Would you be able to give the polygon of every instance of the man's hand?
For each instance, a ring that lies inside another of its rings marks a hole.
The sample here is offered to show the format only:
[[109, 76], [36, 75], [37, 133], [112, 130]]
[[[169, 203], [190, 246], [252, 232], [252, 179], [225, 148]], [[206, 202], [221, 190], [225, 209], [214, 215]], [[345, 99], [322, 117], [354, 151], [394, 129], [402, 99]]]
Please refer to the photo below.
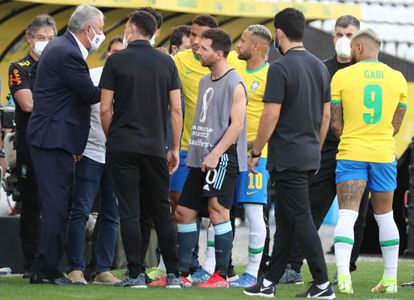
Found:
[[7, 170], [7, 166], [5, 160], [5, 158], [4, 157], [0, 157], [0, 167], [1, 167], [3, 171], [2, 173], [4, 177], [4, 173], [5, 174]]
[[206, 156], [201, 164], [201, 169], [204, 173], [205, 172], [209, 170], [214, 169], [217, 167], [219, 160], [220, 156], [216, 154], [213, 152], [212, 152]]
[[74, 160], [75, 162], [79, 162], [82, 158], [83, 155], [73, 155]]
[[254, 174], [257, 174], [258, 173], [255, 169], [256, 166], [258, 165], [259, 157], [255, 157], [257, 158], [249, 158], [248, 163], [248, 167], [250, 171]]
[[169, 150], [166, 157], [168, 167], [170, 175], [174, 173], [177, 169], [179, 165], [179, 152], [178, 150], [172, 151], [174, 150]]

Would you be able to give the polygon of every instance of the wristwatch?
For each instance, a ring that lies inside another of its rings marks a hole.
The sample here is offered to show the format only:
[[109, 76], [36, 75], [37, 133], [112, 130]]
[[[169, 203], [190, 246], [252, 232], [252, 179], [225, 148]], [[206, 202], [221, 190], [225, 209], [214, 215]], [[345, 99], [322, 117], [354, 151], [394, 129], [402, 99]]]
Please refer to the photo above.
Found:
[[252, 158], [257, 158], [261, 156], [261, 152], [257, 154], [256, 155], [252, 149], [250, 152], [251, 159]]

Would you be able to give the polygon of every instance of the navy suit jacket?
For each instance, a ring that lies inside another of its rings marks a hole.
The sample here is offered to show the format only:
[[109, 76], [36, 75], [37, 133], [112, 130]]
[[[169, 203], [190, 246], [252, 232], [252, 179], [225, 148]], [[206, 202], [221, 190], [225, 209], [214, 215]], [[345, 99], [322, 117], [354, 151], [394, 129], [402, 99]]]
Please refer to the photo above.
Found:
[[38, 62], [35, 84], [33, 91], [34, 107], [28, 124], [27, 139], [30, 144], [45, 149], [62, 149], [77, 155], [82, 154], [86, 145], [90, 126], [90, 105], [100, 101], [100, 89], [95, 87], [91, 79], [88, 66], [82, 55], [76, 40], [70, 32], [66, 32], [61, 36], [53, 39], [44, 50]]

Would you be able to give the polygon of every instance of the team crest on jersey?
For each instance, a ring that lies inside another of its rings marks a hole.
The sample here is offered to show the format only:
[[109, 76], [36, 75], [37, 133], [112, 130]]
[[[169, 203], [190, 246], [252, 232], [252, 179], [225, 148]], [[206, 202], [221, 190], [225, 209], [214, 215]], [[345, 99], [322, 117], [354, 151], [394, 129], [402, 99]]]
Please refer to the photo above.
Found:
[[253, 81], [252, 85], [251, 86], [251, 90], [255, 91], [256, 90], [257, 90], [259, 86], [259, 82], [257, 81]]

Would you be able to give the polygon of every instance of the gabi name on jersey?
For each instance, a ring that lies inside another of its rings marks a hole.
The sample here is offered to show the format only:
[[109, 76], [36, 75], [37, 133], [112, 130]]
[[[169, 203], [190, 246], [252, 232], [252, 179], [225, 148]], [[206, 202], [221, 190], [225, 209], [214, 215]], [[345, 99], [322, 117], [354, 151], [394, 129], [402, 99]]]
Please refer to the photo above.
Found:
[[384, 79], [384, 75], [383, 71], [373, 71], [365, 70], [364, 73], [364, 78], [369, 79]]

